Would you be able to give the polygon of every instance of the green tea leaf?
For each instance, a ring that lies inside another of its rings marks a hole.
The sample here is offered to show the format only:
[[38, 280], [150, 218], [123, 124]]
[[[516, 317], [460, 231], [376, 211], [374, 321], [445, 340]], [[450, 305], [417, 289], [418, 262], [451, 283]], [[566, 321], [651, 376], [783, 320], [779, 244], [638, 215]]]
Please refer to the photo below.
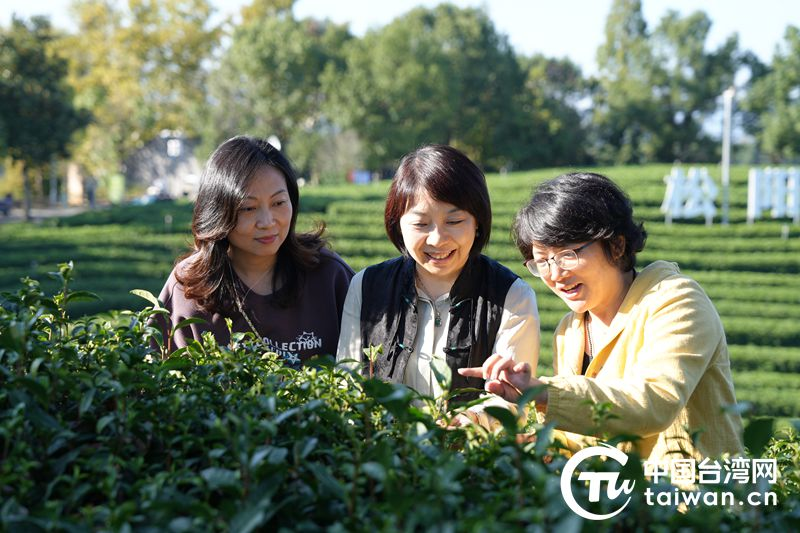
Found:
[[48, 403], [48, 388], [38, 379], [27, 376], [23, 376], [16, 379], [15, 382], [21, 385], [32, 394], [33, 394], [38, 402], [45, 405]]
[[38, 370], [42, 363], [46, 360], [42, 357], [38, 357], [32, 363], [29, 371], [29, 375], [31, 378], [35, 378], [38, 374]]
[[39, 429], [56, 432], [62, 429], [57, 419], [36, 405], [29, 405], [27, 409], [27, 416], [34, 426], [35, 426]]
[[430, 367], [434, 374], [442, 390], [446, 391], [450, 389], [452, 384], [452, 371], [444, 357], [438, 357], [434, 356], [432, 358]]
[[93, 387], [86, 391], [82, 397], [81, 401], [79, 405], [79, 416], [82, 416], [91, 406], [95, 395], [96, 389]]
[[161, 363], [160, 368], [163, 371], [184, 371], [190, 369], [195, 365], [191, 358], [186, 357], [176, 356], [177, 352], [176, 350], [171, 356]]
[[102, 299], [98, 295], [94, 293], [89, 291], [82, 290], [80, 291], [74, 291], [67, 294], [66, 298], [66, 302], [76, 302], [97, 301]]
[[112, 413], [102, 417], [97, 421], [95, 430], [98, 434], [102, 433], [103, 429], [115, 419], [116, 415]]
[[516, 402], [519, 412], [522, 412], [522, 409], [535, 399], [535, 397], [545, 390], [547, 389], [547, 385], [537, 385], [539, 386], [532, 387], [525, 390], [522, 395], [518, 398]]
[[172, 533], [182, 533], [192, 531], [193, 529], [192, 519], [187, 517], [177, 517], [170, 521], [169, 526], [169, 531]]
[[258, 468], [269, 455], [272, 451], [272, 447], [268, 446], [264, 446], [257, 449], [252, 455], [248, 463], [249, 468], [254, 469]]
[[207, 320], [197, 317], [191, 317], [178, 322], [171, 330], [171, 335], [173, 335], [179, 330], [183, 328], [192, 324], [207, 324], [208, 322]]
[[216, 467], [211, 467], [203, 470], [200, 474], [212, 490], [236, 485], [239, 481], [239, 475], [238, 471]]
[[345, 493], [346, 495], [345, 489], [341, 482], [337, 480], [323, 464], [319, 463], [309, 463], [307, 467], [312, 473], [317, 480], [323, 493], [337, 498], [344, 501], [346, 498]]
[[361, 467], [368, 476], [373, 479], [380, 482], [385, 482], [387, 475], [386, 470], [380, 463], [374, 462], [366, 462], [361, 465]]
[[238, 512], [231, 521], [229, 530], [233, 533], [250, 533], [262, 524], [265, 519], [265, 513], [264, 506], [260, 504], [255, 504], [246, 507]]
[[[314, 449], [317, 446], [318, 440], [316, 437], [309, 437], [303, 441], [302, 448], [298, 454], [298, 458], [302, 460], [306, 458]], [[299, 442], [295, 444], [301, 444]]]
[[745, 428], [743, 438], [745, 446], [753, 457], [761, 457], [767, 444], [773, 436], [774, 432], [774, 418], [768, 417], [751, 419]]
[[140, 297], [146, 300], [152, 304], [155, 309], [163, 309], [163, 306], [154, 295], [150, 292], [146, 290], [140, 289], [134, 289], [129, 292], [132, 294]]
[[510, 434], [516, 434], [518, 431], [518, 421], [516, 416], [512, 412], [505, 408], [497, 406], [485, 406], [485, 412], [500, 422], [503, 426], [506, 432]]
[[288, 449], [281, 447], [273, 447], [271, 450], [267, 460], [271, 464], [279, 464], [285, 461], [288, 454]]

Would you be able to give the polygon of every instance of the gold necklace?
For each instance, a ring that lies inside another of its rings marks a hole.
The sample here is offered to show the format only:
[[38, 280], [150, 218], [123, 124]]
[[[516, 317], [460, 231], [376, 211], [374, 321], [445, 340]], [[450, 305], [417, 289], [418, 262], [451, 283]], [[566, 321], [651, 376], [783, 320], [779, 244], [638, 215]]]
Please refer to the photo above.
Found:
[[[246, 299], [249, 294], [253, 289], [253, 287], [258, 285], [269, 275], [273, 273], [274, 267], [266, 270], [252, 286], [248, 285], [243, 299]], [[235, 276], [240, 280], [241, 283], [244, 283], [238, 275]], [[233, 270], [232, 275], [236, 274]]]
[[[264, 346], [268, 348], [262, 337], [245, 311], [238, 294], [236, 279], [232, 266], [228, 263], [232, 278], [232, 286], [231, 286], [235, 302], [238, 310], [245, 320], [258, 341]], [[246, 297], [250, 290], [245, 294], [245, 299]]]
[[592, 340], [590, 323], [591, 321], [591, 316], [587, 310], [586, 312], [585, 321], [587, 336], [589, 347], [589, 355], [590, 359], [593, 358], [594, 353]]
[[234, 297], [237, 308], [240, 313], [245, 319], [252, 331], [255, 335], [257, 340], [263, 344], [263, 340], [261, 336], [245, 311], [239, 298], [234, 286]]

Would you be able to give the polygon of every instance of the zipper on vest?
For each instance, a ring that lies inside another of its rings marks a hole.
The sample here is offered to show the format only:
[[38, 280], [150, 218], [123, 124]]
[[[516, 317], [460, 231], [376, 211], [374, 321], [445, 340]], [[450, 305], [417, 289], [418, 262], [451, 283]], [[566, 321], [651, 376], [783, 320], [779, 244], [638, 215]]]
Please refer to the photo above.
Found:
[[468, 302], [471, 302], [472, 298], [469, 298], [458, 301], [458, 302], [451, 305], [450, 309], [451, 313], [455, 309], [461, 305]]
[[407, 296], [403, 295], [402, 297], [406, 304], [410, 305], [412, 309], [413, 309], [415, 313], [417, 310], [416, 304], [410, 299]]

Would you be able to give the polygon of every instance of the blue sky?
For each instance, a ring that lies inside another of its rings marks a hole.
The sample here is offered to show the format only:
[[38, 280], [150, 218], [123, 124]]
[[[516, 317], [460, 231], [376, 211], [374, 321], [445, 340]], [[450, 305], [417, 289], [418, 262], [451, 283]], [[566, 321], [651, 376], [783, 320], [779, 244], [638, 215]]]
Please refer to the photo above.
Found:
[[[507, 35], [517, 52], [528, 54], [539, 53], [553, 57], [568, 57], [580, 65], [587, 74], [596, 72], [595, 53], [604, 38], [604, 24], [612, 0], [451, 0], [456, 5], [485, 8], [499, 31]], [[698, 9], [705, 11], [713, 21], [708, 45], [715, 48], [729, 35], [738, 32], [741, 47], [754, 51], [763, 61], [769, 61], [788, 24], [800, 26], [800, 1], [790, 0], [643, 0], [644, 16], [652, 28], [669, 8], [685, 14]], [[313, 16], [350, 24], [351, 31], [358, 35], [383, 25], [417, 5], [433, 6], [440, 3], [434, 0], [297, 0], [294, 13], [300, 17]], [[68, 12], [70, 0], [2, 0], [3, 9], [0, 15], [0, 24], [7, 25], [13, 12], [26, 17], [35, 14], [49, 14], [55, 25], [69, 29], [71, 24]], [[221, 15], [234, 14], [250, 0], [211, 0]]]

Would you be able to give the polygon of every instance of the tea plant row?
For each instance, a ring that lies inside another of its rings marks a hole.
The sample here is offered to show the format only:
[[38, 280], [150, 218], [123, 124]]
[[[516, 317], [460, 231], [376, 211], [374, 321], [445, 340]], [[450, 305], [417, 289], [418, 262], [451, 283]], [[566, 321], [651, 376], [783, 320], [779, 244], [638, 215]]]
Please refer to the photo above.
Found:
[[[297, 371], [283, 367], [273, 355], [258, 352], [247, 336], [235, 333], [231, 347], [218, 346], [210, 335], [167, 358], [158, 349], [161, 333], [147, 324], [157, 309], [118, 313], [110, 317], [68, 318], [66, 305], [87, 295], [70, 290], [71, 268], [65, 264], [55, 273], [57, 290], [46, 296], [37, 282], [29, 280], [4, 296], [0, 308], [0, 502], [1, 531], [376, 531], [513, 531], [525, 528], [544, 531], [649, 530], [791, 531], [800, 527], [800, 438], [792, 432], [773, 438], [771, 420], [749, 424], [744, 441], [753, 455], [774, 458], [782, 475], [770, 488], [778, 497], [778, 505], [758, 508], [699, 506], [686, 510], [645, 504], [644, 489], [672, 491], [668, 485], [653, 486], [644, 478], [635, 455], [624, 475], [635, 487], [628, 504], [612, 523], [583, 523], [565, 505], [559, 479], [567, 461], [552, 440], [551, 428], [503, 416], [504, 431], [491, 436], [474, 429], [444, 429], [449, 415], [443, 398], [417, 398], [408, 389], [337, 369], [328, 358]], [[618, 504], [604, 497], [590, 505], [591, 513], [615, 512]], [[568, 486], [580, 501], [589, 500], [589, 488], [575, 477]], [[752, 487], [730, 483], [718, 487], [743, 497]], [[603, 468], [598, 462], [584, 465], [587, 470]], [[521, 430], [537, 438], [517, 438]]]

